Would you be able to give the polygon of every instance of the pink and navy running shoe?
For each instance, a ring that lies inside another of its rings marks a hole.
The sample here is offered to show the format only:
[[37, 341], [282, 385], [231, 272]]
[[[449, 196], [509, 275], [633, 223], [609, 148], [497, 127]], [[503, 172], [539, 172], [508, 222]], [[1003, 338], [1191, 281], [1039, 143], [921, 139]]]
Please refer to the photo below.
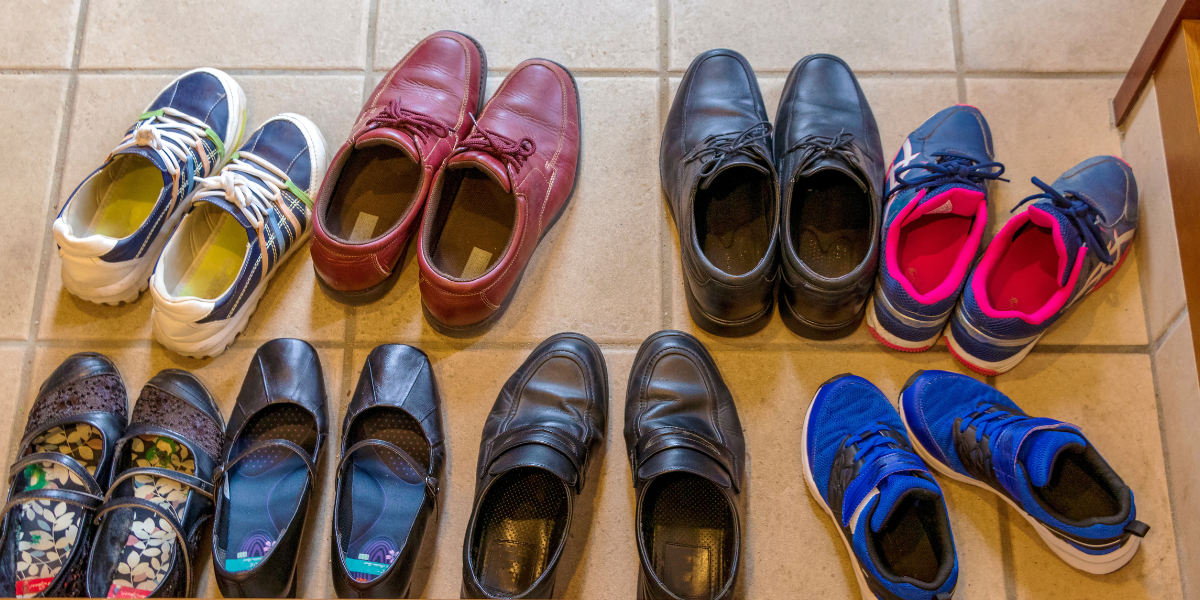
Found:
[[1077, 426], [1049, 418], [1029, 416], [997, 389], [964, 375], [942, 371], [917, 371], [906, 383], [900, 399], [900, 414], [917, 455], [942, 476], [996, 493], [1019, 512], [1055, 554], [1072, 566], [1090, 574], [1106, 574], [1121, 568], [1133, 558], [1150, 526], [1137, 520], [1134, 494]]
[[889, 168], [886, 186], [887, 203], [882, 231], [880, 268], [876, 287], [867, 311], [868, 326], [874, 337], [889, 348], [909, 352], [924, 351], [935, 345], [960, 296], [987, 226], [987, 198], [990, 181], [1000, 179], [1005, 167], [993, 160], [993, 144], [988, 124], [977, 108], [958, 104], [938, 112], [907, 138]]
[[1043, 191], [1027, 198], [1017, 206], [1032, 202], [1027, 210], [1012, 217], [994, 237], [971, 276], [959, 306], [945, 334], [953, 355], [974, 371], [987, 375], [999, 375], [1015, 367], [1052, 325], [1062, 317], [1073, 304], [1111, 279], [1126, 257], [1135, 235], [1138, 216], [1138, 191], [1130, 165], [1113, 156], [1099, 156], [1088, 159], [1066, 172], [1050, 186], [1035, 177], [1031, 181]]

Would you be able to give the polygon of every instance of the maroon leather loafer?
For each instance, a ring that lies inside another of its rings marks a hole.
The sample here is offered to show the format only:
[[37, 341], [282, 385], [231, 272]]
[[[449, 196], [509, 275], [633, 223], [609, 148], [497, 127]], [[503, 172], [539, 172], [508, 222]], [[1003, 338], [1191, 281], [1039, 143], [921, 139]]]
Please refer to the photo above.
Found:
[[407, 242], [420, 223], [431, 182], [440, 166], [470, 133], [475, 113], [479, 112], [486, 76], [486, 58], [477, 41], [458, 32], [440, 31], [422, 40], [382, 79], [361, 112], [346, 143], [335, 153], [315, 201], [312, 253], [314, 267], [323, 288], [338, 301], [357, 304], [373, 301], [388, 291], [395, 280]]
[[434, 178], [419, 239], [420, 289], [427, 321], [439, 332], [456, 337], [477, 335], [497, 320], [506, 307], [536, 246], [564, 209], [575, 187], [580, 145], [578, 92], [572, 75], [563, 66], [540, 58], [523, 61], [511, 72], [485, 106], [473, 130]]

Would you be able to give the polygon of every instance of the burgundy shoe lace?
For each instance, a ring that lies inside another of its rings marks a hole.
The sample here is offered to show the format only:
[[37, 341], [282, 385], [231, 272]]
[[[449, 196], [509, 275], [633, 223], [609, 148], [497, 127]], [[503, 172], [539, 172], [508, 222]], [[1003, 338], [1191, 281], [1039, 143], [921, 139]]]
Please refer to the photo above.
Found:
[[526, 137], [517, 141], [498, 133], [486, 130], [478, 125], [474, 115], [470, 115], [475, 126], [473, 132], [459, 144], [461, 149], [475, 150], [487, 153], [499, 159], [505, 164], [516, 170], [536, 151], [536, 146], [532, 139]]
[[368, 120], [367, 126], [372, 128], [382, 126], [408, 131], [423, 141], [428, 134], [438, 137], [446, 137], [456, 129], [446, 125], [439, 119], [405, 108], [401, 106], [401, 98], [398, 96], [391, 101], [375, 116]]

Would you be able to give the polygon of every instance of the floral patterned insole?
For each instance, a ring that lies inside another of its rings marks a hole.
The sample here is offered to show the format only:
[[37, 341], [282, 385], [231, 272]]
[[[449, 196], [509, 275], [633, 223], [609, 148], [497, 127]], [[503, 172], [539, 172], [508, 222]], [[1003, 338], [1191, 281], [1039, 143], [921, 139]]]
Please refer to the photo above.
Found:
[[[21, 504], [19, 518], [15, 529], [19, 554], [15, 566], [16, 578], [15, 595], [19, 598], [33, 597], [45, 590], [62, 569], [76, 541], [83, 516], [80, 508], [61, 502], [46, 500], [37, 500]], [[32, 442], [29, 453], [57, 452], [70, 456], [80, 463], [93, 476], [101, 458], [104, 442], [102, 433], [88, 424], [80, 423], [52, 428], [37, 436]], [[63, 465], [48, 461], [40, 461], [25, 468], [21, 476], [22, 491], [49, 489], [63, 489], [84, 492], [88, 491], [80, 477]]]
[[[134, 513], [130, 534], [122, 551], [108, 593], [108, 598], [145, 598], [155, 591], [170, 571], [172, 554], [176, 544], [176, 533], [164, 519], [145, 509], [133, 509]], [[187, 448], [173, 439], [165, 436], [142, 435], [131, 440], [132, 462], [139, 467], [154, 467], [173, 470], [189, 475], [195, 475], [194, 459]], [[171, 479], [146, 475], [134, 475], [134, 496], [157, 504], [182, 519], [182, 512], [190, 491], [187, 487]]]

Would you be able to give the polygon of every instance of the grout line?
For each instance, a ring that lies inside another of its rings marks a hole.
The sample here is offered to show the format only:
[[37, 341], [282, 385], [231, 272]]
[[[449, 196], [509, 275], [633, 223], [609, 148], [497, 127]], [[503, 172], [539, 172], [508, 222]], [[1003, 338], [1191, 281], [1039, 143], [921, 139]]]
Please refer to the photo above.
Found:
[[960, 11], [958, 0], [948, 0], [952, 38], [953, 52], [957, 85], [958, 102], [966, 104], [967, 100], [967, 95], [965, 79], [965, 62], [964, 58]]
[[1147, 345], [1111, 345], [1089, 344], [1038, 344], [1030, 353], [1049, 354], [1147, 354], [1148, 349]]
[[44, 304], [46, 280], [53, 253], [54, 239], [49, 227], [45, 226], [53, 222], [62, 188], [67, 150], [70, 138], [70, 131], [76, 103], [78, 77], [77, 73], [86, 29], [89, 0], [81, 0], [77, 20], [64, 103], [50, 188], [47, 193], [46, 217], [42, 225], [44, 229], [40, 259], [37, 270], [24, 359], [25, 371], [22, 375], [18, 390], [18, 405], [24, 407], [26, 397], [33, 385], [33, 362], [40, 325], [41, 308]]
[[371, 0], [368, 8], [367, 21], [367, 33], [364, 66], [363, 72], [364, 76], [363, 102], [364, 104], [374, 88], [373, 77], [369, 77], [373, 73], [374, 65], [374, 58], [377, 42], [377, 28], [379, 0]]
[[[662, 200], [659, 210], [658, 244], [660, 271], [660, 295], [661, 325], [663, 329], [670, 329], [673, 322], [673, 282], [674, 266], [671, 248], [673, 231], [670, 222], [669, 212], [665, 205], [669, 200], [662, 191], [660, 182], [659, 195]], [[668, 0], [657, 0], [656, 4], [659, 20], [658, 28], [659, 36], [658, 79], [659, 95], [658, 99], [659, 119], [659, 137], [664, 129], [671, 101], [669, 94], [669, 38], [670, 8]]]
[[1000, 496], [996, 496], [995, 500], [998, 515], [1000, 540], [1000, 550], [1004, 583], [1004, 591], [1006, 600], [1017, 600], [1018, 596], [1015, 562], [1012, 538], [1011, 513], [1008, 505]]
[[[1156, 340], [1152, 341], [1149, 345], [1148, 353], [1152, 355], [1156, 353], [1170, 336], [1179, 328], [1189, 313], [1186, 303], [1180, 310], [1178, 314], [1173, 317], [1170, 323], [1162, 335]], [[1143, 305], [1145, 303], [1143, 298]]]

